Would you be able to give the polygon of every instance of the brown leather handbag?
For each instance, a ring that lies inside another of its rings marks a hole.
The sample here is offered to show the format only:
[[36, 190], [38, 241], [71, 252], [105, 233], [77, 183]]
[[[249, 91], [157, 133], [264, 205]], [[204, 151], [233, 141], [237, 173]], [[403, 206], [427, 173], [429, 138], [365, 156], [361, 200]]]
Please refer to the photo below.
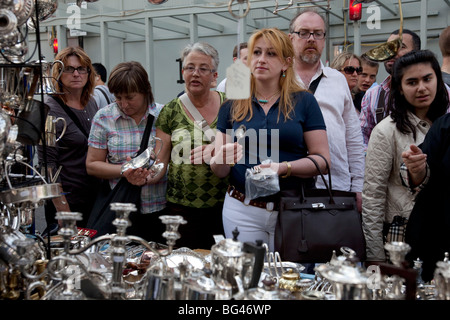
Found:
[[282, 260], [302, 263], [324, 263], [330, 261], [334, 250], [338, 256], [341, 252], [341, 247], [347, 247], [356, 252], [357, 258], [361, 261], [365, 261], [366, 245], [362, 227], [362, 217], [357, 209], [355, 192], [332, 190], [330, 170], [327, 162], [328, 172], [328, 184], [315, 159], [307, 157], [315, 164], [327, 189], [307, 189], [302, 185], [294, 196], [292, 191], [281, 192], [280, 205], [275, 234], [275, 250], [279, 252]]

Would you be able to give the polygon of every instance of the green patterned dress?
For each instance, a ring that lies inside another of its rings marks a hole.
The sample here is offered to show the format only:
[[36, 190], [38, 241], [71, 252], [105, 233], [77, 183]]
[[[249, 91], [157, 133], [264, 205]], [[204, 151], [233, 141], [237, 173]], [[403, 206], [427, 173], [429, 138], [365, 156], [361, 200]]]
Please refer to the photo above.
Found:
[[[167, 134], [171, 135], [172, 147], [168, 171], [167, 201], [183, 206], [195, 208], [208, 208], [213, 207], [223, 202], [227, 186], [227, 179], [218, 178], [211, 170], [208, 164], [190, 164], [190, 151], [194, 148], [203, 144], [209, 144], [209, 141], [204, 141], [204, 134], [187, 115], [181, 103], [179, 98], [175, 98], [163, 107], [157, 119], [155, 126]], [[217, 121], [217, 117], [209, 126], [214, 130], [216, 129]], [[225, 93], [219, 92], [222, 104], [225, 99]]]

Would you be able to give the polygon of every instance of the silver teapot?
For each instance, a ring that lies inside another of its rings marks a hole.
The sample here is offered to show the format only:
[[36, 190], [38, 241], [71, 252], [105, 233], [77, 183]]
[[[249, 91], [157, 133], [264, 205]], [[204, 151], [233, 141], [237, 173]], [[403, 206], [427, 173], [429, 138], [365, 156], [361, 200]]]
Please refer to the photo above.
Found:
[[[355, 261], [356, 252], [346, 247], [340, 249], [345, 254], [331, 260], [330, 263], [318, 265], [315, 269], [318, 274], [332, 284], [332, 291], [334, 294], [336, 300], [371, 300], [371, 294], [367, 284], [369, 283], [369, 279], [366, 273]], [[332, 257], [336, 257], [334, 253]]]
[[218, 281], [222, 279], [228, 282], [232, 287], [232, 291], [233, 295], [243, 296], [244, 290], [248, 289], [252, 280], [255, 260], [255, 254], [243, 251], [244, 244], [238, 241], [237, 237], [239, 233], [237, 227], [233, 232], [233, 239], [224, 239], [211, 247], [211, 266], [213, 278]]
[[[64, 64], [61, 60], [56, 60], [53, 62], [49, 62], [43, 59], [37, 60], [32, 63], [38, 64], [40, 63], [42, 67], [42, 82], [43, 80], [42, 86], [38, 81], [37, 89], [33, 94], [42, 94], [40, 93], [51, 95], [60, 94], [64, 94], [56, 89], [53, 84], [53, 79], [57, 81], [59, 80], [62, 74], [64, 68]], [[53, 68], [59, 63], [59, 71], [55, 79], [53, 76]]]

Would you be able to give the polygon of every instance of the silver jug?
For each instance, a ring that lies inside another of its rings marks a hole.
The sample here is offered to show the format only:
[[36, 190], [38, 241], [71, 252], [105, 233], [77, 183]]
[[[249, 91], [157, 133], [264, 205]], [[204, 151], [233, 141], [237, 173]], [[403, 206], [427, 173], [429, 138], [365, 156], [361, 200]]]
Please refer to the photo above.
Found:
[[175, 290], [174, 286], [175, 282], [175, 275], [173, 271], [168, 268], [162, 261], [160, 261], [149, 268], [147, 272], [147, 285], [146, 289], [145, 300], [175, 300]]
[[213, 278], [217, 281], [224, 280], [228, 282], [232, 287], [232, 291], [233, 295], [243, 295], [245, 290], [249, 289], [253, 273], [255, 258], [254, 254], [243, 251], [243, 244], [237, 240], [238, 230], [233, 231], [234, 239], [225, 239], [212, 246], [211, 251], [211, 266]]
[[[46, 119], [45, 126], [45, 141], [47, 146], [55, 147], [57, 142], [63, 137], [66, 131], [67, 125], [66, 121], [64, 118], [60, 117], [56, 118], [55, 116], [48, 115]], [[56, 125], [60, 120], [63, 124], [63, 128], [61, 133], [58, 137], [57, 134]], [[42, 140], [40, 144], [42, 145]]]
[[[33, 63], [39, 64], [40, 63], [42, 67], [42, 86], [39, 80], [35, 94], [37, 95], [42, 93], [50, 95], [61, 94], [65, 93], [60, 92], [54, 87], [53, 83], [53, 79], [57, 81], [59, 80], [61, 76], [64, 69], [64, 64], [61, 60], [56, 60], [53, 62], [48, 62], [42, 59], [43, 60], [38, 60]], [[55, 79], [53, 76], [53, 68], [59, 63], [59, 71]]]

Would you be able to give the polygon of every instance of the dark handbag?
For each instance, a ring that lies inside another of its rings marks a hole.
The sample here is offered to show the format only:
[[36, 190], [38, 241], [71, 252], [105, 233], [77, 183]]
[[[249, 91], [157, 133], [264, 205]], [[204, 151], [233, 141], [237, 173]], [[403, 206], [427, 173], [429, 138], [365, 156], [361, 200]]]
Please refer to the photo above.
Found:
[[[108, 234], [115, 233], [116, 229], [112, 223], [116, 216], [116, 212], [111, 209], [110, 204], [115, 202], [122, 203], [133, 203], [136, 205], [137, 211], [130, 213], [129, 220], [134, 221], [133, 217], [140, 214], [141, 200], [141, 192], [142, 186], [133, 185], [123, 176], [111, 191], [108, 180], [103, 180], [101, 187], [88, 220], [87, 227], [97, 231], [95, 237], [110, 233]], [[150, 113], [139, 150], [136, 156], [144, 152], [147, 147], [151, 129], [154, 118]], [[132, 235], [132, 231], [127, 231]]]
[[329, 179], [328, 185], [317, 163], [313, 158], [308, 157], [316, 166], [322, 178], [327, 189], [307, 189], [302, 185], [296, 196], [292, 196], [292, 191], [281, 192], [279, 213], [275, 233], [275, 251], [278, 251], [283, 261], [306, 263], [324, 263], [330, 261], [334, 250], [337, 255], [341, 254], [340, 247], [347, 247], [355, 251], [360, 261], [365, 261], [365, 239], [362, 228], [362, 218], [357, 209], [355, 192], [332, 190], [330, 170], [328, 175]]

